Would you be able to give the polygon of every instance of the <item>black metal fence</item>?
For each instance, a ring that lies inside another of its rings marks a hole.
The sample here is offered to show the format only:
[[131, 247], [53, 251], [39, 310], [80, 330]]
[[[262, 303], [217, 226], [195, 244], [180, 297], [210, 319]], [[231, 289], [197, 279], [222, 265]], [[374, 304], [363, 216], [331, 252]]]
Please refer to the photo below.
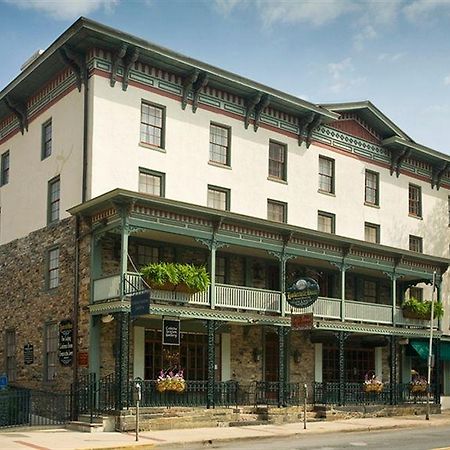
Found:
[[70, 395], [67, 393], [51, 392], [36, 390], [16, 388], [10, 388], [0, 393], [0, 428], [23, 426], [38, 426], [57, 425], [66, 423], [71, 418], [70, 399]]
[[[399, 383], [395, 384], [387, 383], [383, 383], [383, 389], [379, 392], [365, 392], [362, 383], [345, 383], [343, 396], [340, 395], [339, 382], [330, 382], [328, 383], [314, 383], [313, 388], [313, 403], [318, 404], [342, 405], [387, 404], [422, 403], [426, 401], [427, 396], [426, 392], [413, 392], [409, 383]], [[432, 384], [430, 400], [433, 403], [439, 403], [435, 396], [435, 390]]]

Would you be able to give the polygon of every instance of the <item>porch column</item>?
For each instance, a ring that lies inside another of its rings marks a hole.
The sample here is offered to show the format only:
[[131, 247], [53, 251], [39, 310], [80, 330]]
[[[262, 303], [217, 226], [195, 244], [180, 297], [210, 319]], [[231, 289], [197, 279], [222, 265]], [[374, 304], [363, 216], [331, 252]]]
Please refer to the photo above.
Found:
[[282, 250], [278, 252], [272, 251], [267, 252], [276, 257], [279, 261], [279, 274], [280, 296], [280, 312], [281, 316], [285, 316], [286, 312], [285, 292], [286, 288], [286, 264], [289, 259], [295, 258], [295, 256], [287, 253], [286, 251], [286, 247], [291, 237], [285, 237], [285, 238]]
[[216, 325], [214, 320], [206, 320], [207, 334], [207, 346], [208, 344], [207, 353], [207, 409], [214, 408], [214, 396], [215, 374], [215, 337]]
[[345, 352], [344, 354], [345, 348], [345, 340], [349, 337], [350, 333], [342, 331], [335, 333], [338, 340], [339, 360], [339, 405], [341, 406], [345, 404]]
[[[123, 310], [115, 314], [117, 323], [116, 328], [116, 355], [115, 367], [117, 394], [117, 403], [116, 408], [120, 410], [128, 406], [128, 386], [129, 364], [129, 327], [130, 313]], [[121, 302], [125, 302], [126, 298], [126, 276], [128, 268], [128, 244], [130, 228], [129, 221], [129, 214], [133, 203], [123, 203], [115, 205], [121, 217], [121, 241], [120, 264], [120, 298]]]
[[213, 235], [211, 239], [195, 239], [199, 242], [205, 245], [210, 251], [209, 260], [210, 283], [209, 292], [210, 308], [215, 310], [216, 304], [216, 287], [215, 283], [216, 273], [216, 250], [222, 247], [226, 247], [229, 245], [224, 243], [217, 240], [216, 234], [217, 230], [220, 225], [216, 225]]
[[278, 382], [279, 380], [278, 401], [278, 407], [286, 406], [285, 399], [285, 394], [287, 390], [287, 386], [286, 367], [287, 369], [286, 360], [286, 338], [291, 328], [287, 327], [280, 326], [278, 327], [279, 349]]
[[391, 334], [390, 339], [390, 383], [391, 387], [390, 394], [390, 404], [393, 405], [397, 404], [398, 401], [397, 396], [397, 337]]
[[116, 374], [117, 402], [116, 409], [120, 410], [128, 406], [128, 383], [129, 361], [129, 312], [120, 312], [115, 315], [117, 323], [116, 330], [116, 342], [115, 349], [116, 347], [115, 370]]
[[341, 309], [340, 313], [341, 317], [341, 321], [345, 322], [345, 305], [346, 293], [345, 289], [346, 279], [346, 271], [354, 267], [345, 262], [345, 257], [344, 259], [343, 257], [342, 262], [338, 263], [330, 263], [335, 266], [340, 270], [341, 278], [341, 291], [340, 295], [341, 303]]
[[396, 273], [396, 268], [391, 272], [384, 272], [384, 273], [391, 281], [391, 303], [392, 309], [391, 316], [392, 326], [396, 326], [397, 316], [396, 312], [397, 312], [396, 308], [397, 304], [396, 299], [397, 301], [397, 280], [403, 276]]

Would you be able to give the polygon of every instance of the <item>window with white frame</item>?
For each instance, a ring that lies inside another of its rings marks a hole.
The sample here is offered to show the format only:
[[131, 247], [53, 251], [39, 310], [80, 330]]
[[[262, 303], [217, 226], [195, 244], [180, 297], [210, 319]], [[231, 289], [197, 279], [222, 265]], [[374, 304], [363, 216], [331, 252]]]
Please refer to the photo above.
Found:
[[412, 251], [422, 253], [423, 251], [423, 241], [422, 237], [415, 236], [413, 235], [409, 235], [409, 250]]
[[41, 159], [44, 159], [50, 156], [52, 152], [52, 120], [50, 119], [42, 125], [42, 142], [41, 155]]
[[323, 156], [319, 156], [319, 191], [326, 193], [334, 193], [334, 160]]
[[421, 187], [413, 184], [409, 184], [409, 215], [417, 217], [422, 217], [422, 206], [421, 191]]
[[7, 151], [1, 155], [0, 172], [0, 187], [9, 183], [10, 161], [10, 155], [9, 150]]
[[145, 245], [137, 245], [137, 262], [139, 267], [141, 267], [151, 263], [159, 263], [159, 248], [157, 247]]

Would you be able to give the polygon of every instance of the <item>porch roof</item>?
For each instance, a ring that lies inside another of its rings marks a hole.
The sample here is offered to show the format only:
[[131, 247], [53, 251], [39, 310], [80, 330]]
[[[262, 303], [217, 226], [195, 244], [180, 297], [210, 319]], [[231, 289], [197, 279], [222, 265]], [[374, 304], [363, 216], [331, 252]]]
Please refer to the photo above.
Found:
[[436, 256], [428, 255], [379, 244], [375, 244], [355, 239], [305, 228], [284, 223], [280, 223], [228, 211], [223, 211], [188, 203], [117, 188], [67, 210], [70, 214], [91, 217], [95, 214], [111, 208], [116, 208], [120, 205], [131, 205], [136, 203], [145, 206], [155, 207], [180, 214], [188, 214], [211, 221], [214, 225], [226, 223], [228, 224], [245, 226], [277, 234], [288, 240], [294, 236], [304, 239], [309, 239], [334, 245], [341, 249], [343, 258], [351, 250], [356, 249], [392, 258], [399, 263], [405, 258], [410, 261], [428, 264], [440, 269], [441, 273], [445, 272], [450, 264], [450, 259]]

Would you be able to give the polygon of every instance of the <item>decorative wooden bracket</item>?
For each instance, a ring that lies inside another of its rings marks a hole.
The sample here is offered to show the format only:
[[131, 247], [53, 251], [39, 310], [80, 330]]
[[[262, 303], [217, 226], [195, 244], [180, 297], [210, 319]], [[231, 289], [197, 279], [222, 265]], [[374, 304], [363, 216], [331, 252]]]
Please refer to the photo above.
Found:
[[432, 173], [431, 186], [432, 188], [436, 187], [437, 190], [439, 190], [441, 182], [442, 177], [444, 174], [448, 169], [450, 165], [447, 161], [440, 166], [433, 166], [432, 169]]
[[198, 69], [195, 69], [187, 75], [183, 82], [183, 91], [181, 105], [183, 111], [186, 107], [188, 100], [189, 93], [192, 91], [194, 83], [196, 82], [198, 78], [200, 73]]
[[113, 88], [116, 82], [117, 74], [117, 70], [121, 61], [122, 61], [127, 51], [127, 45], [123, 43], [119, 50], [114, 54], [112, 61], [112, 69], [111, 71], [110, 84]]
[[307, 128], [306, 145], [308, 149], [311, 144], [312, 134], [315, 129], [319, 127], [322, 121], [322, 117], [318, 114], [317, 114]]
[[298, 125], [299, 129], [298, 136], [298, 144], [300, 147], [303, 142], [304, 142], [308, 127], [312, 122], [314, 118], [314, 114], [315, 113], [311, 112], [303, 116], [299, 117], [298, 120]]
[[263, 95], [260, 91], [246, 101], [246, 111], [244, 123], [246, 129], [248, 128], [250, 121], [251, 114], [252, 114], [255, 109], [256, 105], [260, 102]]
[[209, 79], [209, 74], [205, 72], [201, 72], [198, 77], [196, 81], [192, 84], [193, 96], [192, 110], [194, 114], [195, 113], [197, 109], [200, 94], [204, 87], [206, 87], [208, 83]]
[[255, 106], [254, 113], [254, 131], [256, 132], [259, 127], [260, 122], [262, 113], [265, 108], [270, 104], [270, 96], [267, 94], [263, 94], [259, 103]]
[[8, 109], [15, 115], [19, 122], [19, 126], [22, 134], [23, 135], [25, 131], [28, 131], [28, 116], [26, 104], [21, 102], [15, 101], [8, 97], [4, 97], [4, 101]]
[[78, 90], [81, 91], [81, 85], [86, 84], [88, 77], [86, 61], [85, 55], [74, 51], [67, 46], [62, 46], [59, 53], [64, 63], [70, 66], [74, 73], [76, 77]]
[[130, 71], [131, 69], [138, 59], [139, 55], [139, 48], [135, 47], [132, 51], [132, 53], [127, 51], [127, 55], [123, 58], [124, 66], [124, 71], [122, 79], [122, 90], [125, 91], [127, 90], [129, 82], [129, 77]]
[[403, 146], [403, 150], [397, 151], [391, 150], [391, 163], [390, 174], [393, 175], [395, 171], [397, 179], [398, 178], [400, 173], [400, 170], [401, 166], [404, 160], [410, 156], [411, 150]]

